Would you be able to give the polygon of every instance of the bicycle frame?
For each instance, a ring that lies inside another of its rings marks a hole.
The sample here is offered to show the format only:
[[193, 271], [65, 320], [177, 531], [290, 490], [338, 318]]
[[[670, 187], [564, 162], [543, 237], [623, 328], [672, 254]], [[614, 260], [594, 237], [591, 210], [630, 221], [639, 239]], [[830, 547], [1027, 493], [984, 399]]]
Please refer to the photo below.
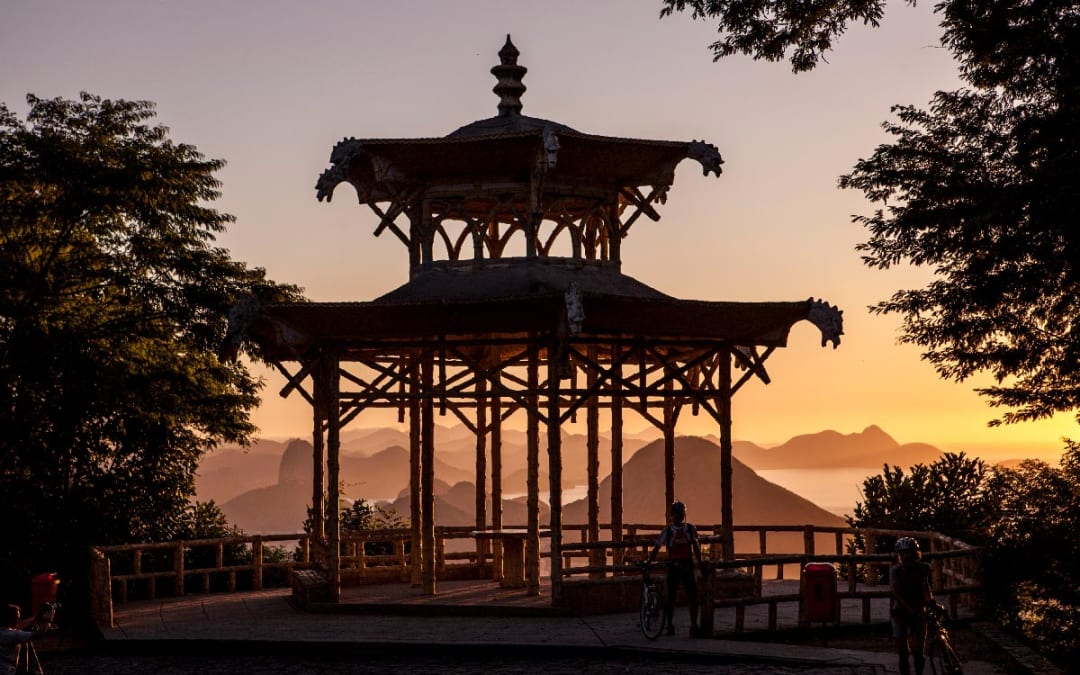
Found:
[[961, 661], [952, 645], [948, 629], [943, 623], [947, 613], [943, 606], [936, 602], [927, 607], [927, 628], [924, 649], [924, 653], [934, 675], [962, 675]]
[[666, 623], [665, 601], [663, 595], [658, 588], [650, 573], [650, 568], [655, 565], [647, 561], [640, 561], [636, 563], [642, 570], [642, 589], [640, 615], [640, 628], [647, 639], [654, 640], [662, 633]]

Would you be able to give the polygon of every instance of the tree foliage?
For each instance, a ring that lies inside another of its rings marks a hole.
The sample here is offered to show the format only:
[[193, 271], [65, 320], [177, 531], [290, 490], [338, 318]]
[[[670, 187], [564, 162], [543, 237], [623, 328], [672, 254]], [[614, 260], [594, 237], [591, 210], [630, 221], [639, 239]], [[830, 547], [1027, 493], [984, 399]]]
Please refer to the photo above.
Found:
[[[849, 525], [865, 528], [932, 530], [982, 547], [984, 603], [1002, 623], [1016, 630], [1048, 655], [1070, 664], [1080, 658], [1080, 532], [1076, 529], [1080, 511], [1080, 446], [1069, 442], [1058, 468], [1036, 460], [1026, 460], [1014, 469], [997, 466], [989, 469], [979, 460], [965, 458], [962, 454], [947, 454], [930, 466], [916, 465], [907, 472], [898, 467], [885, 466], [882, 474], [866, 478], [863, 484], [863, 501], [857, 503]], [[884, 538], [874, 543], [879, 551], [893, 541]]]
[[1080, 658], [1080, 534], [1076, 531], [1080, 514], [1080, 446], [1070, 442], [1059, 468], [1034, 460], [1027, 460], [1014, 469], [998, 469], [988, 478], [986, 491], [994, 496], [987, 514], [986, 533], [989, 544], [984, 562], [984, 574], [988, 597], [1002, 622], [1024, 635], [1049, 655], [1074, 663]]
[[221, 361], [216, 355], [225, 335], [229, 310], [240, 299], [254, 295], [268, 301], [299, 298], [299, 289], [267, 280], [264, 272], [235, 261], [213, 242], [233, 218], [209, 206], [219, 195], [216, 173], [224, 162], [205, 159], [193, 146], [171, 142], [166, 127], [151, 124], [155, 109], [151, 103], [107, 100], [84, 93], [79, 100], [28, 98], [26, 121], [0, 103], [0, 502], [12, 529], [0, 546], [0, 558], [7, 580], [48, 569], [80, 577], [87, 545], [166, 539], [190, 528], [194, 472], [203, 453], [220, 441], [245, 442], [254, 429], [248, 415], [257, 405], [260, 384], [241, 363]]
[[[924, 288], [902, 290], [871, 308], [876, 313], [898, 313], [904, 320], [903, 342], [918, 345], [942, 377], [962, 381], [978, 372], [992, 375], [995, 384], [978, 391], [1005, 411], [993, 424], [1037, 419], [1080, 408], [1080, 236], [1075, 176], [1080, 175], [1080, 16], [1080, 1], [1030, 2], [1023, 0], [940, 0], [933, 9], [941, 17], [942, 45], [952, 52], [968, 89], [935, 93], [927, 108], [904, 104], [893, 107], [895, 118], [882, 126], [893, 138], [839, 179], [841, 187], [861, 190], [879, 209], [855, 219], [869, 230], [869, 239], [858, 247], [867, 266], [884, 269], [904, 263], [930, 267], [937, 277]], [[716, 58], [738, 53], [774, 61], [789, 58], [795, 72], [813, 69], [851, 21], [877, 26], [885, 7], [882, 0], [664, 0], [661, 16], [689, 10], [694, 18], [717, 19], [723, 38], [712, 46]]]
[[884, 13], [885, 0], [663, 0], [661, 18], [689, 10], [693, 19], [713, 19], [719, 22], [718, 31], [723, 37], [709, 46], [717, 60], [730, 55], [743, 54], [769, 61], [789, 60], [794, 72], [809, 71], [816, 67], [851, 22], [858, 22], [877, 27]]
[[[407, 527], [410, 523], [391, 506], [371, 503], [364, 498], [359, 498], [349, 503], [342, 501], [339, 505], [339, 526], [342, 531], [355, 531], [398, 529]], [[389, 541], [368, 541], [364, 543], [365, 553], [369, 555], [389, 555], [393, 553], [393, 544]], [[310, 535], [314, 530], [314, 510], [310, 505], [307, 510], [307, 516], [303, 524], [303, 530]], [[329, 520], [331, 505], [329, 498], [323, 498], [324, 522]], [[343, 542], [343, 552], [345, 547]]]
[[[983, 485], [987, 467], [981, 459], [968, 457], [962, 452], [945, 454], [930, 465], [916, 464], [906, 472], [901, 467], [885, 465], [881, 474], [868, 477], [863, 481], [862, 492], [863, 500], [856, 503], [853, 515], [846, 518], [852, 527], [866, 527], [937, 532], [952, 537], [969, 538], [983, 522], [985, 495]], [[878, 551], [887, 542], [878, 542]]]

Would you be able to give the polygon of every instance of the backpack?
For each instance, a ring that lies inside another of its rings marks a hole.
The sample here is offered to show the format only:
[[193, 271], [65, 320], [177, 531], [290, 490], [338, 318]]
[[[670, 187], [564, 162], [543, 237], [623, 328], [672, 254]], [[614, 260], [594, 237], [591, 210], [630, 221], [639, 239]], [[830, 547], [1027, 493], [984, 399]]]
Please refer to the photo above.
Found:
[[668, 556], [670, 560], [691, 560], [693, 535], [693, 526], [689, 524], [684, 524], [681, 526], [669, 526], [670, 530], [670, 537], [668, 543]]

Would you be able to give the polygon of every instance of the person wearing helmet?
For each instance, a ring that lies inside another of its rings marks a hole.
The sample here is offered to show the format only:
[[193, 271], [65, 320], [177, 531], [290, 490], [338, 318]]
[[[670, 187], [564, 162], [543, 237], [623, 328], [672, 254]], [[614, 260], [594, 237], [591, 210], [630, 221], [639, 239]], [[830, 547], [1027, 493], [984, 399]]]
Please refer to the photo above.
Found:
[[895, 545], [898, 562], [891, 567], [889, 576], [892, 595], [891, 608], [891, 623], [899, 660], [901, 675], [910, 675], [909, 653], [913, 657], [916, 675], [922, 675], [924, 666], [923, 645], [927, 627], [925, 612], [933, 598], [930, 581], [931, 567], [921, 560], [921, 549], [916, 539], [909, 537], [900, 537]]
[[686, 507], [680, 500], [671, 505], [671, 523], [664, 528], [649, 555], [649, 561], [655, 560], [660, 548], [666, 545], [669, 564], [667, 575], [668, 602], [665, 609], [668, 635], [674, 635], [673, 612], [679, 585], [685, 587], [689, 608], [691, 625], [690, 634], [694, 638], [700, 635], [698, 624], [698, 607], [697, 586], [694, 567], [695, 558], [700, 570], [704, 570], [696, 528], [685, 521], [686, 517]]

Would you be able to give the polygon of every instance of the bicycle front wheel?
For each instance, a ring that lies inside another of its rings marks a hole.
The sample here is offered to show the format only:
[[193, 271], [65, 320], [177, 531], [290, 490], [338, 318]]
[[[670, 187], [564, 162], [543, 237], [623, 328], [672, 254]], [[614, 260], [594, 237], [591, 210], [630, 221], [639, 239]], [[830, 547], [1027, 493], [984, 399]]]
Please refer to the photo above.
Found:
[[643, 633], [649, 640], [654, 640], [663, 632], [666, 617], [663, 596], [654, 588], [650, 588], [644, 595], [640, 612], [640, 625]]
[[949, 642], [938, 639], [933, 642], [927, 650], [926, 659], [933, 675], [962, 675], [963, 672], [960, 659]]

